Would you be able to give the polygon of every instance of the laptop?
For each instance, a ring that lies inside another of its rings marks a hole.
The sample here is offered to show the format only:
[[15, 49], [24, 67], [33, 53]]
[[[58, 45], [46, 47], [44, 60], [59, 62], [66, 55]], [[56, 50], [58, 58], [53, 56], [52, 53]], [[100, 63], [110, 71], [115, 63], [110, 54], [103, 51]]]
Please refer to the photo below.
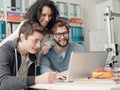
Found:
[[107, 59], [108, 53], [106, 52], [86, 52], [82, 53], [76, 52], [72, 52], [71, 54], [70, 61], [68, 69], [68, 73], [65, 81], [68, 82], [72, 81], [77, 78], [88, 78], [92, 76], [92, 72], [96, 70], [96, 68], [105, 67], [105, 64]]

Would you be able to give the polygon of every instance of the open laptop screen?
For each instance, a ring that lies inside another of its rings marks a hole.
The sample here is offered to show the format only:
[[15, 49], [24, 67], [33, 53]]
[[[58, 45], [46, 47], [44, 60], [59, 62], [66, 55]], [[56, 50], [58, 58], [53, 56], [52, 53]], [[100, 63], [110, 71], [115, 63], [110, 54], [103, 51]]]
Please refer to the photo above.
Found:
[[70, 61], [68, 69], [68, 73], [66, 81], [70, 81], [76, 78], [85, 78], [90, 77], [92, 76], [92, 72], [95, 71], [96, 68], [105, 67], [105, 64], [107, 59], [108, 53], [106, 52], [83, 52], [85, 53], [72, 52], [71, 54]]

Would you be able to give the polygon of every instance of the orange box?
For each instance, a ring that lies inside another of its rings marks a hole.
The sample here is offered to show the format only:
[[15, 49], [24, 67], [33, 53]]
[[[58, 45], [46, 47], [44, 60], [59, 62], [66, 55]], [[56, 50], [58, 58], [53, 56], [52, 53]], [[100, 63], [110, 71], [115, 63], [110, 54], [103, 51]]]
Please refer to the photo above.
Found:
[[92, 72], [92, 77], [94, 78], [98, 78], [103, 79], [112, 78], [113, 74], [112, 72]]

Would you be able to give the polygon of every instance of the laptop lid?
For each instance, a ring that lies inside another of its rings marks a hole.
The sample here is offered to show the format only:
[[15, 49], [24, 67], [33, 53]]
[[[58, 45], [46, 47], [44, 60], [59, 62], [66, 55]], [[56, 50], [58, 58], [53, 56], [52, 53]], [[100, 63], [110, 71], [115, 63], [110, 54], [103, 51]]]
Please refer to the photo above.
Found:
[[76, 52], [72, 52], [71, 54], [70, 61], [68, 69], [68, 73], [67, 76], [66, 81], [71, 81], [76, 78], [87, 78], [92, 76], [92, 72], [96, 70], [96, 68], [105, 67], [105, 65], [108, 54], [107, 52], [86, 52], [82, 53]]

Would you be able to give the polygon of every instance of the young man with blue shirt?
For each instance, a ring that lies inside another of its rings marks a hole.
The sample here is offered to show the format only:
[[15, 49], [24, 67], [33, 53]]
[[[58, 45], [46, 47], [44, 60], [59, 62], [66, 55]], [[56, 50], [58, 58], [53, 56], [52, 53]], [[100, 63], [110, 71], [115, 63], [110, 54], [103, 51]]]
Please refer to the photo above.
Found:
[[76, 52], [82, 52], [86, 51], [84, 50], [84, 46], [83, 48], [80, 44], [74, 43], [70, 43], [69, 40], [69, 33], [70, 25], [66, 22], [62, 20], [58, 19], [54, 25], [53, 26], [52, 31], [51, 29], [53, 40], [54, 38], [55, 43], [56, 44], [52, 47], [47, 55], [41, 55], [40, 58], [41, 73], [43, 73], [51, 71], [55, 71], [59, 72], [57, 74], [57, 79], [65, 79], [66, 76], [69, 63], [71, 52], [75, 51]]

